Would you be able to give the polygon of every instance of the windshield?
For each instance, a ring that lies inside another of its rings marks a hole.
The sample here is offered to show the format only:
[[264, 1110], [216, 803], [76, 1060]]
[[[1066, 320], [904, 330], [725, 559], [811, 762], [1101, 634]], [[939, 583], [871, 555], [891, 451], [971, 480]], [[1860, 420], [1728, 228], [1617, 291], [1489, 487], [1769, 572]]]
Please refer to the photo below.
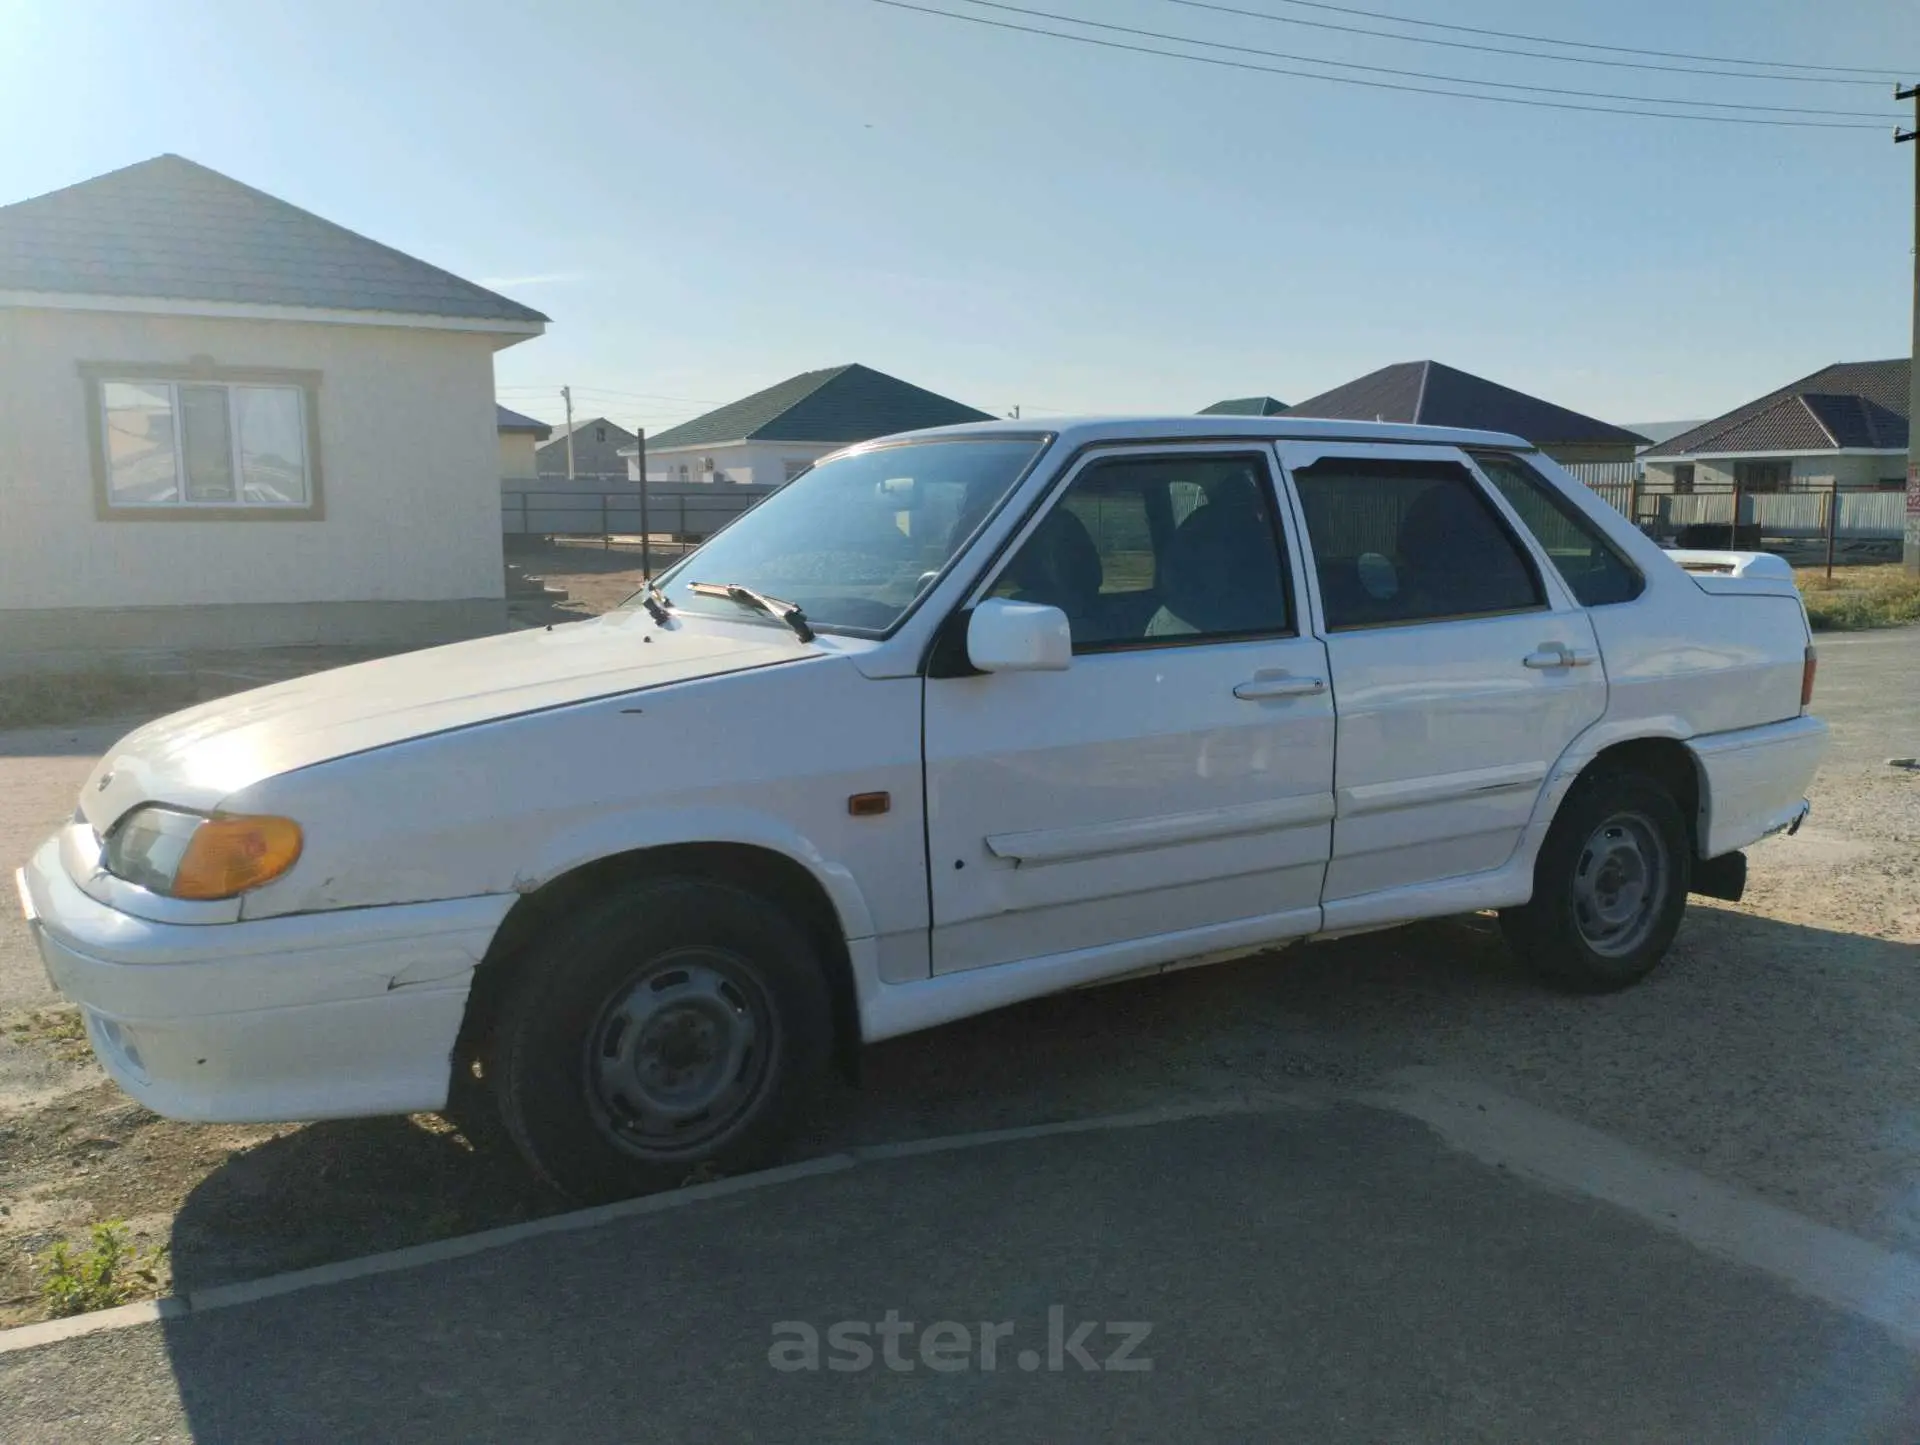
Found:
[[741, 617], [744, 609], [726, 598], [692, 591], [693, 582], [739, 586], [799, 605], [813, 627], [876, 635], [890, 630], [945, 569], [965, 541], [999, 504], [1046, 442], [1030, 435], [908, 443], [831, 457], [746, 514], [664, 575], [660, 585], [674, 607], [692, 613]]

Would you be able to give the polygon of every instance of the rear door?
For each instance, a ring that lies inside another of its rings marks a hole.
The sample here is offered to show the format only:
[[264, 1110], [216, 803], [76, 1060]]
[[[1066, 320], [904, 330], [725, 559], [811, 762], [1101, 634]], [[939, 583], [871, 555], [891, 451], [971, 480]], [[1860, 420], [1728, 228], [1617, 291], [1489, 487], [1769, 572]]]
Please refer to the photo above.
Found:
[[1551, 766], [1574, 737], [1605, 713], [1606, 683], [1591, 623], [1557, 576], [1544, 573], [1505, 512], [1456, 448], [1282, 442], [1278, 448], [1313, 563], [1308, 570], [1315, 625], [1325, 639], [1337, 712], [1334, 840], [1324, 897], [1328, 905], [1385, 890], [1413, 887], [1499, 868], [1518, 844]]

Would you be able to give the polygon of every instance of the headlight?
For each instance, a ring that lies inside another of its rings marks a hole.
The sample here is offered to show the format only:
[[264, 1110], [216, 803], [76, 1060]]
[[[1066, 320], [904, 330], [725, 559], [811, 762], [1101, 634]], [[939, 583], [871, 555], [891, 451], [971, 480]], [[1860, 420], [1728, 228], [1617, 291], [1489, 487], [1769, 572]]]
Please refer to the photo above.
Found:
[[297, 861], [303, 845], [298, 824], [283, 817], [246, 815], [202, 815], [156, 806], [138, 808], [119, 823], [107, 837], [105, 851], [106, 868], [117, 877], [157, 893], [181, 899], [208, 900], [228, 898], [264, 884], [284, 874]]

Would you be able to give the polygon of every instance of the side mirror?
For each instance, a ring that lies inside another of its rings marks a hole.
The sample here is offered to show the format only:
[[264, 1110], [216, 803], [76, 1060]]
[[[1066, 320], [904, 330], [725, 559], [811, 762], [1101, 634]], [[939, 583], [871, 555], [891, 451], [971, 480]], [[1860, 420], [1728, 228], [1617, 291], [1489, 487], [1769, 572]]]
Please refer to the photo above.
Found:
[[982, 672], [1066, 671], [1072, 655], [1070, 624], [1065, 612], [1053, 606], [990, 598], [978, 604], [973, 611], [967, 629], [967, 652], [970, 663]]

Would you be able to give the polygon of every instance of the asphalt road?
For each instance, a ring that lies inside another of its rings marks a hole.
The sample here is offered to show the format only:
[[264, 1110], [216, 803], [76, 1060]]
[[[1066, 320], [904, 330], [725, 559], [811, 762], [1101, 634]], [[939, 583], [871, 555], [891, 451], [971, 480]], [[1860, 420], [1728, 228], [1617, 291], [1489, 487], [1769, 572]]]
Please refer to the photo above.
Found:
[[1448, 1148], [1418, 1122], [1358, 1103], [1325, 1098], [1257, 1114], [1055, 1136], [885, 1161], [513, 1247], [502, 1252], [0, 1358], [0, 1397], [9, 1441], [513, 1441], [1292, 1440], [1307, 1441], [1912, 1441], [1920, 1427], [1920, 1360], [1886, 1332], [1604, 1203], [1542, 1186]]
[[1882, 768], [1890, 756], [1920, 756], [1920, 628], [1908, 627], [1871, 632], [1818, 634], [1816, 642], [1819, 657], [1813, 710], [1830, 721], [1833, 744], [1826, 763], [1829, 768]]

